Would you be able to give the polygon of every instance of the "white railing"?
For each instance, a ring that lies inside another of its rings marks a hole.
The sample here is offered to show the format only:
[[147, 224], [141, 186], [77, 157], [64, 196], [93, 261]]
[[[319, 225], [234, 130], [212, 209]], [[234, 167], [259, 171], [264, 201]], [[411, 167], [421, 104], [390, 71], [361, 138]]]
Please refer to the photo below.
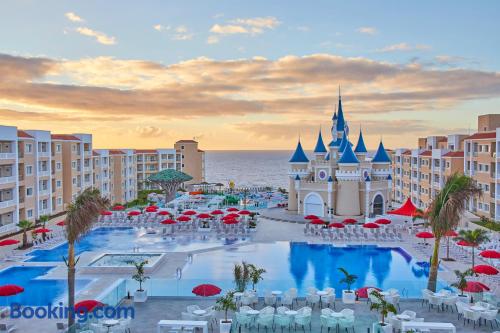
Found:
[[50, 190], [48, 189], [42, 189], [40, 190], [39, 191], [39, 195], [46, 195], [50, 194]]
[[38, 157], [50, 157], [50, 153], [47, 151], [45, 152], [38, 152]]
[[6, 208], [12, 206], [16, 205], [15, 204], [15, 202], [12, 198], [11, 200], [1, 201], [0, 204], [0, 209], [2, 208]]
[[15, 159], [16, 157], [16, 153], [0, 153], [0, 159]]
[[6, 177], [0, 177], [0, 184], [4, 184], [14, 182], [16, 182], [16, 177], [14, 176], [10, 176]]
[[5, 225], [4, 225], [0, 227], [0, 234], [10, 232], [8, 231], [12, 231], [16, 229], [17, 229], [16, 224], [13, 222], [10, 223]]
[[46, 171], [39, 171], [38, 173], [40, 178], [41, 177], [46, 177], [50, 176], [50, 171], [48, 170], [44, 170]]

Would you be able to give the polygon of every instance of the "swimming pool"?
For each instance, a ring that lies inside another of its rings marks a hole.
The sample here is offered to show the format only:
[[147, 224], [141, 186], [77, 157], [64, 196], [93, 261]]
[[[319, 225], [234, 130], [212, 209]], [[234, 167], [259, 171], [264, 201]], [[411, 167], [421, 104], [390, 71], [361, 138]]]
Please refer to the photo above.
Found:
[[[23, 266], [14, 266], [0, 271], [0, 285], [9, 284], [15, 284], [25, 288], [24, 292], [14, 296], [4, 297], [0, 297], [0, 306], [9, 305], [13, 303], [18, 303], [24, 305], [41, 306], [56, 302], [62, 297], [66, 297], [67, 287], [67, 280], [41, 279], [38, 278], [48, 273], [54, 266], [33, 267]], [[75, 282], [76, 293], [81, 290], [92, 280], [77, 279]]]
[[[225, 245], [244, 243], [246, 239], [215, 238], [204, 235], [182, 235], [171, 237], [164, 237], [160, 234], [148, 234], [144, 228], [122, 227], [101, 227], [91, 231], [86, 235], [76, 244], [75, 251], [75, 255], [79, 255], [83, 252], [88, 251], [117, 252], [129, 252], [138, 247], [141, 252], [176, 252], [193, 251]], [[58, 262], [63, 261], [62, 257], [67, 255], [67, 243], [64, 243], [50, 250], [36, 250], [29, 253], [32, 258], [28, 259], [29, 262]]]
[[[270, 290], [285, 290], [295, 286], [299, 291], [299, 295], [305, 295], [307, 287], [314, 286], [319, 289], [330, 287], [336, 288], [337, 296], [341, 296], [341, 291], [346, 286], [339, 283], [343, 276], [337, 268], [342, 267], [348, 270], [350, 274], [359, 276], [352, 288], [359, 288], [365, 286], [375, 286], [383, 289], [396, 288], [400, 290], [403, 297], [416, 297], [421, 295], [421, 289], [426, 288], [428, 273], [428, 268], [425, 264], [416, 262], [407, 252], [400, 248], [394, 248], [371, 246], [354, 246], [338, 247], [326, 244], [318, 244], [278, 242], [254, 244], [207, 252], [194, 255], [193, 261], [186, 266], [177, 286], [177, 290], [170, 291], [179, 295], [191, 295], [191, 288], [199, 283], [213, 283], [224, 289], [234, 289], [232, 274], [234, 263], [245, 261], [266, 269], [263, 281], [258, 284], [259, 291]], [[444, 288], [447, 284], [440, 282], [438, 288]]]

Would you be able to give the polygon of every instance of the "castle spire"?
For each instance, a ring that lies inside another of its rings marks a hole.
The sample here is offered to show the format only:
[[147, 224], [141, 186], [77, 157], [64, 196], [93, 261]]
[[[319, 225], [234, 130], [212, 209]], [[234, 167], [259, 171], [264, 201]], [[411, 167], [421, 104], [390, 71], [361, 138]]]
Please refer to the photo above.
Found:
[[360, 129], [358, 141], [354, 151], [356, 153], [367, 153], [367, 150], [364, 142], [363, 135], [361, 129]]
[[378, 147], [378, 148], [374, 156], [371, 161], [373, 163], [391, 163], [391, 160], [385, 149], [383, 144], [381, 140]]
[[338, 104], [337, 121], [336, 128], [338, 132], [340, 132], [344, 131], [345, 127], [345, 121], [343, 112], [342, 105], [340, 90], [340, 84], [339, 86], [339, 97]]
[[318, 153], [320, 154], [327, 153], [327, 150], [324, 144], [322, 137], [321, 128], [320, 128], [316, 145], [314, 151], [314, 153]]
[[289, 161], [289, 163], [308, 163], [309, 161], [303, 149], [301, 143], [299, 138], [299, 140], [296, 149], [294, 153]]
[[359, 164], [359, 160], [358, 159], [354, 153], [350, 144], [348, 143], [347, 143], [341, 157], [338, 162], [338, 164]]

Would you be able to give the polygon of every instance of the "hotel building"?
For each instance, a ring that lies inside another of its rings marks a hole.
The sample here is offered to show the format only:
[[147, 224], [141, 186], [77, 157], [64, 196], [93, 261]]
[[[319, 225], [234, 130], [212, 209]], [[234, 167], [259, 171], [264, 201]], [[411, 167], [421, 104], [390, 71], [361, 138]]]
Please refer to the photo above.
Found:
[[409, 149], [401, 148], [394, 150], [392, 154], [393, 186], [393, 200], [397, 203], [402, 203], [409, 197], [417, 207], [425, 210], [446, 182], [446, 178], [455, 173], [462, 173], [472, 177], [483, 190], [483, 196], [475, 198], [468, 203], [468, 210], [479, 216], [484, 216], [500, 222], [500, 196], [496, 195], [500, 189], [499, 174], [500, 161], [496, 153], [500, 147], [500, 114], [478, 116], [478, 132], [472, 135], [457, 134], [446, 136], [433, 136], [418, 139], [418, 149]]
[[49, 131], [35, 130], [21, 130], [13, 126], [0, 126], [0, 234], [15, 231], [20, 220], [35, 221], [43, 215], [53, 215], [64, 212], [67, 206], [83, 190], [90, 187], [98, 188], [104, 196], [108, 197], [112, 203], [125, 203], [136, 199], [138, 191], [149, 188], [145, 181], [151, 174], [166, 169], [173, 169], [192, 174], [194, 178], [193, 182], [204, 182], [204, 152], [198, 149], [198, 143], [193, 140], [182, 140], [175, 143], [175, 148], [147, 150], [121, 149], [117, 150], [93, 149], [92, 134], [53, 134]]

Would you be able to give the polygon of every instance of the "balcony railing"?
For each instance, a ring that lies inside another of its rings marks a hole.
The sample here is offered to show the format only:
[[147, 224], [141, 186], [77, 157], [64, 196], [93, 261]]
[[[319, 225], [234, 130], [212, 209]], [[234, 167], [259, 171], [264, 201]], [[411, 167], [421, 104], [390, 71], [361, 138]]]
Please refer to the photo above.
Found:
[[9, 176], [5, 177], [0, 177], [0, 184], [4, 184], [14, 182], [16, 182], [16, 177], [14, 176]]
[[12, 153], [12, 152], [10, 153], [0, 153], [0, 159], [15, 159], [16, 157], [16, 153]]
[[16, 205], [15, 204], [15, 202], [12, 198], [11, 200], [7, 200], [3, 201], [0, 202], [0, 209], [3, 208], [9, 207], [12, 206]]

